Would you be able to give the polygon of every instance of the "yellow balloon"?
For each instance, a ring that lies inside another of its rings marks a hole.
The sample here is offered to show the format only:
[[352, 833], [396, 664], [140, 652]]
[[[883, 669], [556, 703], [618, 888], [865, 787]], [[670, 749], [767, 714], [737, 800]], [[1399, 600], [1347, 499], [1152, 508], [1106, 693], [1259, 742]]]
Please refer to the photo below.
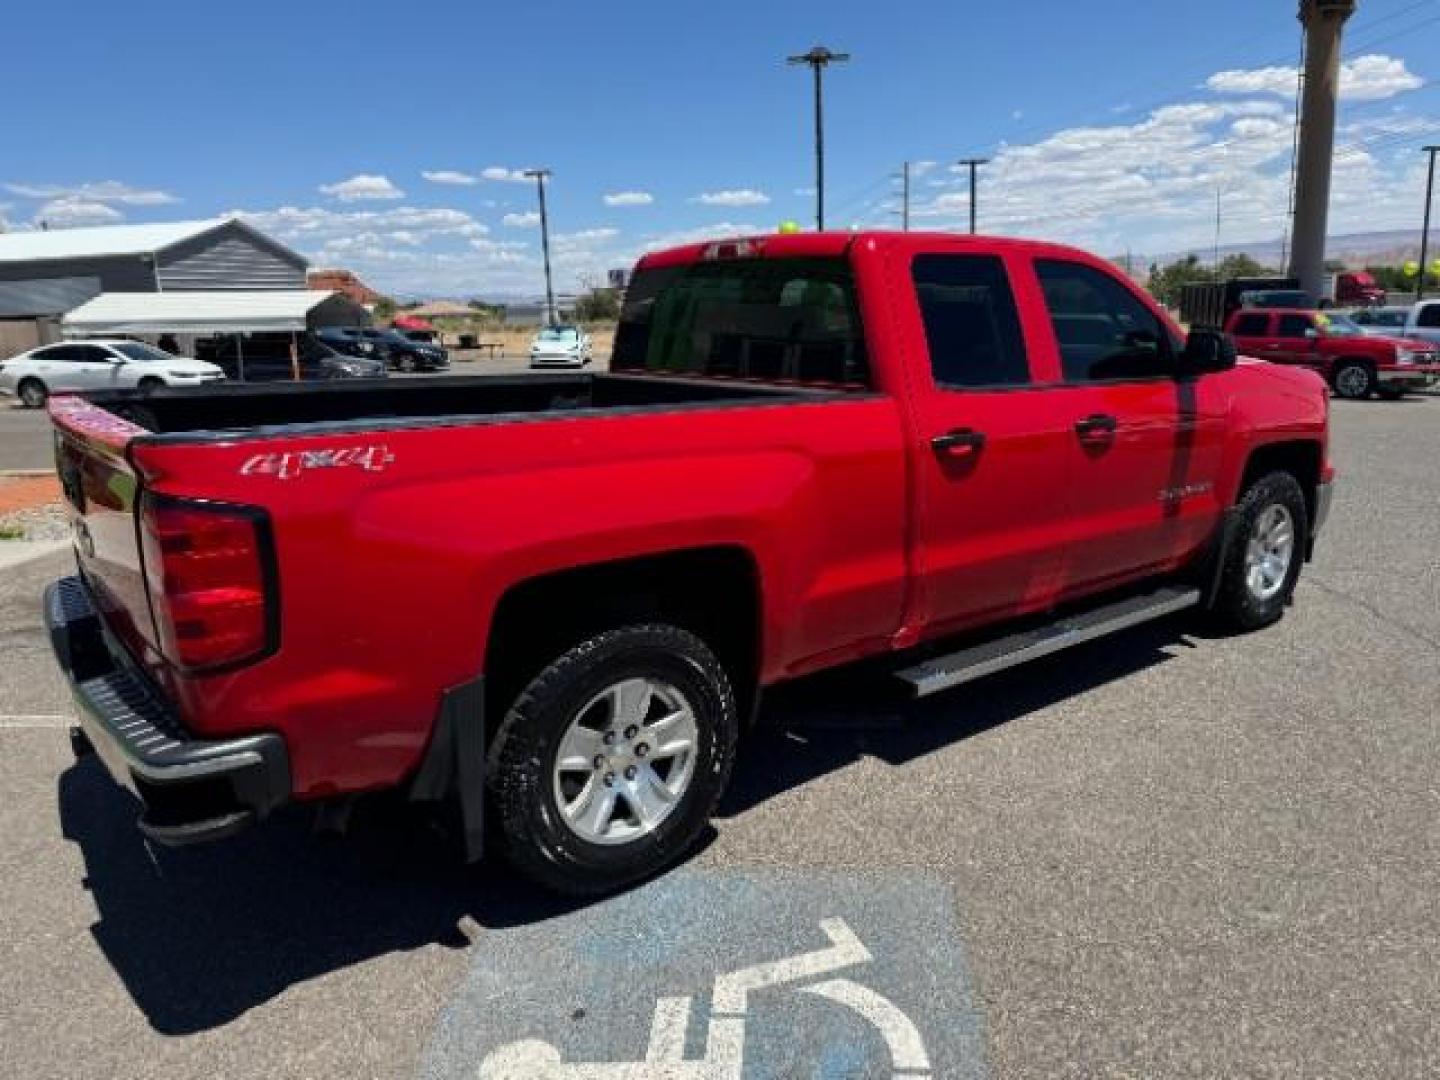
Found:
[[1413, 260], [1407, 260], [1402, 267], [1404, 274], [1408, 277], [1413, 277], [1417, 275], [1419, 271], [1419, 264]]
[[781, 221], [778, 227], [778, 232], [782, 234], [795, 234], [801, 232], [801, 228], [798, 222], [791, 220]]
[[1440, 275], [1440, 258], [1432, 260], [1430, 267], [1430, 273], [1437, 275]]

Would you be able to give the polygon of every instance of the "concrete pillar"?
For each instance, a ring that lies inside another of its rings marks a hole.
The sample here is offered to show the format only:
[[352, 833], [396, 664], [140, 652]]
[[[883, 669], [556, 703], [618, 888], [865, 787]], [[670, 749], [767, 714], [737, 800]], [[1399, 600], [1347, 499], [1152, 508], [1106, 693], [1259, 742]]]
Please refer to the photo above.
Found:
[[1356, 10], [1357, 0], [1300, 0], [1299, 17], [1306, 31], [1305, 77], [1296, 178], [1294, 236], [1289, 274], [1299, 279], [1301, 288], [1317, 298], [1321, 293], [1324, 280], [1324, 261], [1332, 169], [1343, 25]]

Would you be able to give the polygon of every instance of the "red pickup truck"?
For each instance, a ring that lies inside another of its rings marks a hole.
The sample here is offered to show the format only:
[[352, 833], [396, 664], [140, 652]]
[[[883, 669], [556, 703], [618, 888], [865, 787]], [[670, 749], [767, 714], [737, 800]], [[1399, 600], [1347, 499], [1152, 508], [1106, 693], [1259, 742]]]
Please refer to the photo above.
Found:
[[1228, 339], [1211, 330], [1184, 337], [1153, 302], [1105, 262], [1063, 246], [938, 234], [820, 233], [702, 243], [644, 257], [628, 289], [609, 373], [284, 385], [53, 399], [58, 469], [76, 526], [79, 573], [49, 588], [45, 617], [82, 713], [76, 752], [94, 751], [143, 804], [142, 830], [157, 841], [180, 843], [224, 835], [291, 801], [319, 802], [396, 788], [419, 800], [457, 799], [468, 853], [477, 857], [486, 822], [515, 866], [551, 887], [583, 894], [613, 889], [662, 868], [688, 850], [714, 810], [763, 687], [860, 658], [893, 654], [902, 684], [921, 695], [1180, 609], [1204, 609], [1243, 629], [1279, 618], [1329, 508], [1328, 393], [1314, 373], [1237, 359]]
[[1240, 352], [1280, 364], [1302, 365], [1318, 372], [1342, 398], [1363, 399], [1375, 394], [1394, 400], [1409, 391], [1427, 388], [1440, 381], [1440, 363], [1435, 342], [1391, 336], [1366, 336], [1362, 328], [1343, 314], [1328, 311], [1243, 309], [1233, 313], [1225, 325]]

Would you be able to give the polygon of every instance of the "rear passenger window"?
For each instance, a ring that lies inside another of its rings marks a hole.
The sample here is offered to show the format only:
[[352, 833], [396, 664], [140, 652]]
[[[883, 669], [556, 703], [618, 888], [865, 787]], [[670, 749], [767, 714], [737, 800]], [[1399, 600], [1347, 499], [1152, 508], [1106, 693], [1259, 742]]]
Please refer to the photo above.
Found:
[[1036, 266], [1060, 349], [1064, 381], [1078, 383], [1124, 379], [1169, 377], [1174, 371], [1175, 345], [1166, 327], [1144, 303], [1111, 275], [1082, 264], [1058, 260], [1037, 260]]
[[1232, 333], [1236, 336], [1266, 336], [1268, 329], [1269, 317], [1266, 313], [1255, 312], [1240, 315], [1236, 320]]
[[1417, 325], [1421, 327], [1430, 328], [1440, 327], [1440, 304], [1429, 304], [1422, 307], [1418, 314]]
[[1277, 331], [1277, 336], [1284, 338], [1300, 338], [1305, 337], [1307, 333], [1313, 327], [1309, 315], [1284, 314], [1279, 317]]
[[637, 272], [626, 291], [610, 366], [612, 371], [686, 375], [806, 383], [858, 388], [870, 386], [869, 364], [851, 268], [845, 258], [720, 258], [682, 266], [645, 268]]
[[929, 254], [916, 256], [911, 271], [924, 325], [934, 382], [940, 386], [968, 388], [1027, 385], [1031, 379], [1016, 306], [1003, 262], [996, 256]]

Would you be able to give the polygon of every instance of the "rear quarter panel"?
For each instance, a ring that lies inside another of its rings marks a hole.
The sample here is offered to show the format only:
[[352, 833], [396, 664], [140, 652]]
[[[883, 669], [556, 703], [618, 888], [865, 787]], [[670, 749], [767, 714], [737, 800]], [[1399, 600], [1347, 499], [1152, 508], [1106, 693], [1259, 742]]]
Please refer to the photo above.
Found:
[[[426, 745], [443, 690], [481, 674], [492, 613], [507, 588], [541, 575], [585, 565], [688, 548], [733, 545], [751, 553], [762, 589], [762, 679], [768, 681], [882, 647], [898, 623], [904, 585], [905, 475], [898, 405], [880, 394], [806, 402], [593, 414], [329, 435], [146, 446], [136, 453], [147, 484], [162, 492], [262, 506], [272, 514], [279, 566], [282, 633], [280, 652], [250, 669], [202, 679], [167, 679], [193, 726], [217, 734], [264, 728], [282, 731], [291, 747], [297, 795], [314, 796], [393, 784], [414, 766]], [[288, 477], [246, 466], [258, 457], [321, 449], [370, 448], [370, 465], [292, 470]]]

